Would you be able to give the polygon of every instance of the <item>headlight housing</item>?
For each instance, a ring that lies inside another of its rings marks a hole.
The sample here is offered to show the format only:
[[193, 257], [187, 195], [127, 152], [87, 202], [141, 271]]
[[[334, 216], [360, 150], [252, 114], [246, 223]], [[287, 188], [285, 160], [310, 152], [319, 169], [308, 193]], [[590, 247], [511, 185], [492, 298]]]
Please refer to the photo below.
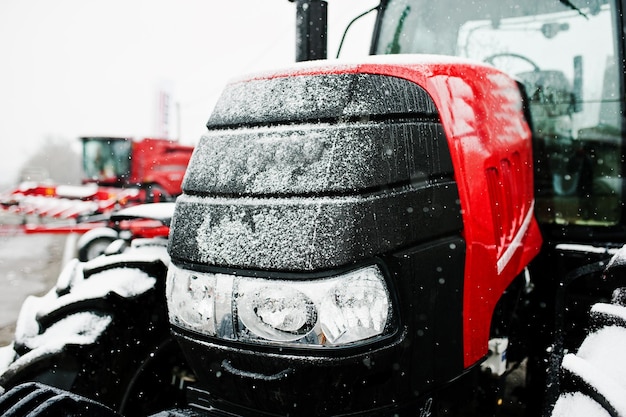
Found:
[[206, 335], [225, 339], [256, 343], [286, 344], [303, 347], [320, 346], [339, 346], [371, 339], [391, 332], [392, 304], [383, 274], [377, 265], [372, 265], [327, 278], [303, 280], [270, 279], [219, 273], [189, 271], [170, 264], [167, 281], [167, 301], [170, 322], [174, 325]]

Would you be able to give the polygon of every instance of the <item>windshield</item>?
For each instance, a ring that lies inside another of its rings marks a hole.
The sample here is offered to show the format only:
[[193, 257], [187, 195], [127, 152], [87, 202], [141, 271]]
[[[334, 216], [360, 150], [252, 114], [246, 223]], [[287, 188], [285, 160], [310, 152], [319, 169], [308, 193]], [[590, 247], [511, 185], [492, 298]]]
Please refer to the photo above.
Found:
[[82, 138], [83, 142], [83, 167], [85, 178], [91, 180], [106, 182], [116, 182], [129, 177], [130, 171], [131, 141], [127, 139], [109, 138]]
[[529, 98], [535, 142], [536, 211], [538, 219], [545, 223], [611, 226], [618, 223], [621, 218], [622, 172], [622, 139], [620, 109], [620, 72], [618, 66], [614, 7], [606, 0], [539, 1], [477, 0], [472, 2], [419, 0], [390, 0], [383, 12], [374, 49], [376, 54], [419, 53], [455, 55], [489, 63], [507, 72], [524, 83]]

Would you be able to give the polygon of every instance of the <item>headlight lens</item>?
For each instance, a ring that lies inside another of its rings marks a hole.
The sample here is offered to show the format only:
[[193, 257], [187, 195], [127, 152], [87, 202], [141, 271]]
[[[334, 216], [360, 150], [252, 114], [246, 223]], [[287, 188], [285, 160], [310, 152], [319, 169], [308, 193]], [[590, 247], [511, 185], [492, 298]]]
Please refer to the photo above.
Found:
[[328, 278], [304, 281], [298, 280], [276, 280], [215, 273], [201, 273], [181, 269], [170, 263], [167, 282], [167, 299], [170, 322], [178, 326], [204, 334], [225, 339], [264, 343], [274, 343], [313, 346], [338, 346], [365, 340], [390, 332], [391, 302], [384, 278], [378, 266], [370, 266]]
[[317, 315], [314, 303], [303, 293], [291, 287], [281, 288], [276, 285], [266, 284], [256, 285], [250, 280], [246, 280], [238, 289], [237, 306], [239, 319], [244, 326], [255, 335], [271, 341], [295, 341], [305, 336], [311, 332], [317, 320]]

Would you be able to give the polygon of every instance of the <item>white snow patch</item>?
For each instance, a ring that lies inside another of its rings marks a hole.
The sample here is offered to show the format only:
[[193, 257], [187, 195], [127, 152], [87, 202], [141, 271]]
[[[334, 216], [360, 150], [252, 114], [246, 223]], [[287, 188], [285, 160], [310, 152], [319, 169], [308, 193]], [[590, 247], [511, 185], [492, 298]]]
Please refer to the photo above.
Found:
[[113, 216], [124, 216], [141, 218], [162, 219], [170, 219], [173, 215], [175, 203], [171, 202], [161, 203], [142, 204], [126, 208], [118, 211], [113, 214]]
[[[116, 293], [125, 298], [130, 298], [144, 293], [154, 287], [156, 283], [156, 279], [144, 272], [134, 268], [116, 268], [96, 273], [88, 278], [75, 283], [70, 293], [61, 297], [43, 303], [39, 306], [38, 315], [44, 316], [64, 306], [84, 300], [101, 298], [112, 292]], [[41, 301], [48, 301], [42, 298]]]
[[613, 304], [602, 303], [598, 303], [591, 307], [591, 312], [593, 313], [605, 315], [617, 318], [622, 320], [626, 323], [626, 308], [622, 306]]
[[112, 292], [116, 293], [123, 297], [132, 297], [142, 294], [155, 286], [157, 280], [143, 271], [131, 268], [114, 268], [93, 275], [87, 279], [75, 276], [71, 292], [58, 298], [55, 287], [42, 297], [29, 296], [23, 304], [16, 324], [15, 341], [33, 348], [33, 340], [37, 339], [40, 329], [37, 317], [44, 316], [60, 308], [79, 301], [101, 298]]
[[15, 359], [16, 357], [16, 353], [14, 350], [14, 344], [12, 343], [8, 345], [0, 348], [0, 375], [4, 372]]
[[47, 347], [52, 348], [48, 351], [55, 351], [54, 347], [63, 345], [72, 344], [82, 345], [94, 343], [99, 335], [105, 330], [112, 320], [111, 316], [102, 316], [89, 312], [81, 312], [69, 316], [59, 321], [48, 328], [45, 332], [30, 339], [30, 348], [34, 349]]
[[52, 289], [45, 295], [41, 297], [33, 296], [27, 297], [22, 306], [17, 320], [15, 334], [15, 341], [21, 343], [39, 333], [39, 325], [36, 319], [40, 306], [49, 304], [58, 298], [54, 289]]
[[619, 266], [626, 264], [626, 245], [624, 246], [618, 250], [614, 251], [614, 255], [607, 266], [607, 269], [612, 267]]
[[93, 344], [112, 321], [111, 316], [100, 316], [96, 314], [88, 312], [82, 312], [66, 317], [48, 328], [43, 334], [32, 337], [29, 341], [29, 346], [32, 350], [20, 357], [8, 366], [5, 372], [15, 372], [44, 357], [60, 352], [67, 345], [82, 345]]
[[[563, 368], [578, 376], [597, 392], [604, 397], [609, 404], [617, 411], [618, 415], [626, 415], [626, 397], [623, 382], [614, 378], [614, 376], [607, 373], [595, 366], [595, 364], [573, 354], [567, 354], [563, 360]], [[616, 368], [620, 366], [618, 364], [614, 364]], [[596, 416], [593, 414], [587, 414], [591, 416]], [[621, 352], [625, 351], [622, 347]]]
[[615, 381], [615, 389], [619, 389], [624, 402], [623, 415], [626, 415], [626, 354], [626, 329], [618, 326], [609, 326], [603, 328], [587, 337], [581, 345], [576, 355], [585, 360], [612, 381]]
[[98, 190], [98, 186], [95, 184], [87, 184], [82, 186], [68, 185], [58, 185], [56, 188], [56, 192], [57, 196], [62, 197], [73, 198], [78, 199], [90, 197], [94, 195]]
[[574, 393], [572, 394], [565, 394], [558, 399], [552, 413], [552, 417], [610, 417], [609, 413], [600, 406], [599, 404], [589, 397], [580, 393]]
[[83, 273], [83, 263], [79, 262], [79, 259], [74, 258], [65, 265], [58, 278], [54, 289], [58, 292], [69, 290], [73, 284], [77, 279], [82, 279]]
[[614, 254], [618, 253], [618, 249], [613, 248], [599, 247], [590, 245], [574, 244], [560, 244], [556, 246], [557, 250], [572, 252], [595, 253], [600, 254], [606, 253], [607, 254]]

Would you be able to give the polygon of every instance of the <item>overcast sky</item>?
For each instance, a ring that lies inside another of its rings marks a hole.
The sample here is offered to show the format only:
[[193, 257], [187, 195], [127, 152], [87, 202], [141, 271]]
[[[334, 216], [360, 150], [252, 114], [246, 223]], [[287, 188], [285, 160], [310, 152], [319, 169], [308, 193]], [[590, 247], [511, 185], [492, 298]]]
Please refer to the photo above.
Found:
[[[16, 181], [18, 172], [26, 158], [48, 137], [78, 144], [78, 137], [92, 135], [147, 137], [157, 134], [158, 91], [168, 91], [180, 109], [180, 128], [175, 117], [170, 118], [169, 130], [172, 137], [179, 136], [183, 143], [195, 144], [202, 133], [212, 107], [224, 84], [232, 77], [259, 69], [289, 65], [295, 58], [295, 4], [282, 0], [0, 0], [0, 185]], [[349, 20], [376, 2], [357, 0], [329, 0], [329, 52], [335, 53], [343, 29]], [[367, 46], [368, 38], [360, 40]]]

